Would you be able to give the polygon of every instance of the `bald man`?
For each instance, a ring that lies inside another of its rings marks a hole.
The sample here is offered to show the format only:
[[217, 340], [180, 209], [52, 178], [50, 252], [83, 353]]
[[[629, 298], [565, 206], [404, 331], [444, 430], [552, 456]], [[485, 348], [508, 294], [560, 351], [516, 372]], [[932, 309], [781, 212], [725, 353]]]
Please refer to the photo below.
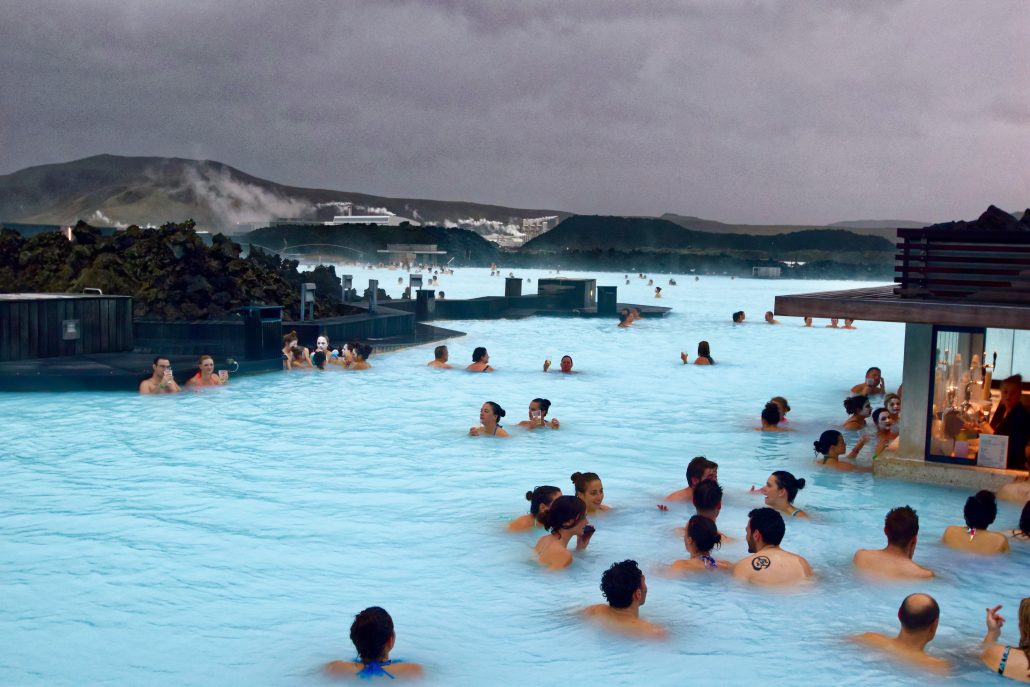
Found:
[[951, 666], [947, 660], [930, 656], [925, 653], [925, 647], [934, 637], [938, 627], [940, 610], [936, 601], [929, 594], [915, 593], [905, 598], [897, 614], [902, 627], [896, 637], [889, 637], [880, 633], [868, 632], [855, 636], [854, 640], [889, 654], [898, 659], [920, 668], [939, 673], [948, 671]]

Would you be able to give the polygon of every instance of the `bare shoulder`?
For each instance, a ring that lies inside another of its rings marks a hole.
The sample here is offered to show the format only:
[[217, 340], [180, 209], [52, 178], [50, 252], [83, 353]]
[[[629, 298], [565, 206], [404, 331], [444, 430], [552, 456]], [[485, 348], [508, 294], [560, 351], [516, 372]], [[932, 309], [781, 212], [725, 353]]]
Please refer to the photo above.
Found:
[[326, 674], [334, 676], [354, 676], [362, 668], [361, 664], [350, 661], [342, 661], [338, 660], [329, 662], [324, 666], [323, 670]]
[[422, 665], [417, 663], [401, 662], [399, 663], [393, 663], [387, 667], [388, 671], [396, 677], [416, 678], [420, 678], [424, 676], [424, 670]]
[[580, 612], [580, 614], [586, 617], [593, 617], [606, 614], [608, 607], [606, 604], [596, 604], [583, 608]]
[[1000, 663], [1002, 655], [1004, 651], [1004, 646], [999, 644], [993, 644], [986, 647], [981, 654], [980, 658], [986, 666], [992, 670], [996, 671]]

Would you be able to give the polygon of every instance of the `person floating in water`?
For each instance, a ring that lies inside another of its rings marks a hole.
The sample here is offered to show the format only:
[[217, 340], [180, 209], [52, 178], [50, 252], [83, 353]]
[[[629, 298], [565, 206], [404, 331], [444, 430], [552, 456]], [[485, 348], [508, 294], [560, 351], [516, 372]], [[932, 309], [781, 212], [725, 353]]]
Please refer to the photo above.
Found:
[[660, 286], [656, 286], [655, 289], [655, 298], [661, 298], [661, 292], [662, 290]]
[[582, 610], [582, 614], [587, 618], [601, 622], [606, 628], [638, 637], [663, 638], [667, 636], [666, 630], [657, 624], [641, 619], [639, 615], [639, 608], [645, 603], [647, 596], [646, 579], [635, 560], [626, 560], [613, 564], [603, 573], [600, 587], [607, 603], [591, 605]]
[[874, 395], [883, 395], [885, 392], [885, 386], [880, 368], [874, 366], [869, 368], [866, 373], [864, 382], [853, 386], [851, 390], [852, 394], [869, 396]]
[[698, 483], [704, 480], [716, 481], [718, 477], [718, 464], [702, 456], [698, 456], [689, 461], [686, 472], [687, 487], [666, 495], [665, 500], [671, 501], [692, 502], [694, 490]]
[[[573, 358], [569, 355], [564, 355], [561, 359], [559, 368], [562, 373], [567, 374], [573, 373]], [[552, 364], [550, 358], [544, 360], [543, 369], [544, 372], [548, 372]]]
[[547, 420], [546, 417], [551, 404], [550, 400], [542, 398], [534, 398], [529, 405], [529, 420], [519, 421], [518, 425], [529, 430], [541, 428], [560, 429], [560, 422], [556, 419]]
[[803, 326], [806, 327], [812, 327], [813, 323], [813, 319], [809, 316], [805, 316], [803, 319]]
[[889, 510], [884, 522], [884, 533], [887, 538], [887, 545], [882, 549], [859, 549], [853, 557], [853, 565], [858, 569], [881, 576], [897, 579], [927, 579], [935, 576], [932, 571], [915, 563], [913, 557], [916, 546], [919, 527], [919, 521], [915, 510], [907, 505]]
[[[714, 365], [715, 362], [710, 353], [710, 344], [706, 341], [699, 341], [697, 349], [697, 356], [694, 362], [695, 365]], [[684, 365], [688, 363], [688, 356], [685, 352], [681, 352], [680, 358]]]
[[505, 410], [498, 404], [492, 401], [488, 401], [483, 404], [480, 413], [480, 426], [476, 427], [471, 427], [469, 431], [469, 436], [493, 436], [505, 438], [509, 436], [508, 432], [498, 423], [506, 414]]
[[764, 319], [767, 324], [780, 324], [780, 321], [775, 319], [772, 311], [767, 311], [764, 316]]
[[896, 658], [918, 667], [936, 672], [947, 672], [951, 666], [947, 660], [930, 656], [925, 652], [925, 647], [935, 636], [938, 627], [940, 610], [934, 598], [926, 594], [916, 593], [905, 598], [898, 612], [901, 628], [896, 638], [875, 632], [866, 632], [853, 637], [854, 641], [887, 653]]
[[674, 561], [669, 567], [670, 572], [725, 571], [731, 570], [734, 565], [728, 561], [716, 559], [711, 555], [713, 550], [719, 548], [723, 540], [723, 536], [719, 533], [715, 522], [703, 515], [693, 515], [687, 523], [684, 534], [684, 545], [691, 558]]
[[849, 430], [860, 430], [865, 428], [867, 420], [872, 413], [872, 406], [867, 396], [860, 394], [848, 398], [844, 400], [843, 405], [849, 416], [843, 425], [843, 428]]
[[631, 326], [632, 322], [629, 315], [625, 310], [619, 313], [619, 322], [617, 326], [619, 328], [627, 328]]
[[569, 566], [573, 560], [573, 554], [568, 550], [568, 546], [574, 536], [577, 540], [576, 550], [582, 550], [586, 548], [595, 530], [589, 523], [586, 514], [586, 507], [583, 501], [577, 497], [564, 495], [555, 499], [544, 517], [544, 523], [549, 532], [541, 537], [537, 542], [534, 549], [540, 563], [552, 570], [558, 570]]
[[[873, 468], [856, 465], [852, 463], [842, 462], [841, 457], [848, 450], [843, 434], [836, 430], [827, 430], [820, 435], [819, 439], [813, 442], [815, 453], [823, 457], [817, 463], [826, 467], [845, 472], [871, 472]], [[854, 460], [867, 441], [866, 436], [861, 436], [855, 446], [845, 457], [849, 460]]]
[[489, 355], [485, 347], [476, 347], [473, 352], [472, 357], [472, 363], [466, 367], [466, 371], [481, 372], [492, 372], [495, 370], [489, 364]]
[[786, 530], [784, 520], [778, 511], [768, 507], [753, 509], [749, 514], [749, 519], [745, 532], [749, 555], [737, 563], [733, 569], [734, 578], [761, 585], [784, 585], [796, 583], [812, 576], [813, 572], [808, 562], [803, 557], [779, 548]]
[[858, 328], [853, 325], [854, 320], [846, 317], [844, 324], [842, 328], [846, 330], [854, 330]]
[[507, 527], [508, 531], [525, 531], [540, 527], [545, 527], [546, 516], [551, 504], [562, 495], [560, 488], [554, 486], [546, 485], [537, 487], [532, 491], [526, 492], [526, 500], [530, 502], [530, 513], [521, 516], [510, 522]]
[[766, 404], [761, 413], [761, 426], [755, 429], [768, 432], [784, 432], [793, 431], [791, 428], [779, 426], [782, 418], [780, 407], [777, 403], [771, 401]]
[[217, 386], [226, 384], [228, 381], [228, 372], [224, 370], [216, 373], [214, 369], [214, 361], [211, 355], [203, 355], [197, 361], [198, 369], [197, 373], [187, 381], [186, 386], [190, 388], [195, 388], [207, 386]]
[[139, 394], [156, 394], [179, 393], [181, 389], [174, 379], [172, 371], [172, 367], [169, 359], [163, 356], [156, 356], [152, 364], [152, 375], [143, 380], [139, 385]]
[[744, 311], [737, 311], [732, 314], [732, 319], [733, 323], [737, 324], [744, 323], [746, 315]]
[[793, 502], [799, 490], [803, 489], [806, 483], [805, 478], [797, 478], [790, 472], [780, 470], [772, 473], [768, 478], [765, 486], [756, 491], [765, 495], [765, 504], [769, 507], [790, 517], [806, 518], [810, 517], [804, 511], [795, 507]]
[[945, 545], [972, 553], [987, 555], [1006, 553], [1010, 551], [1008, 539], [1000, 532], [988, 531], [988, 527], [994, 522], [997, 516], [997, 505], [994, 493], [987, 490], [982, 490], [967, 499], [964, 508], [965, 527], [950, 526], [945, 530], [942, 540]]
[[604, 492], [602, 481], [596, 473], [590, 472], [585, 473], [575, 472], [570, 478], [574, 485], [576, 496], [585, 503], [587, 513], [592, 514], [611, 510], [610, 506], [603, 504]]
[[427, 363], [427, 366], [439, 369], [453, 369], [452, 365], [448, 364], [449, 352], [447, 345], [440, 345], [435, 347], [434, 352], [434, 359]]
[[383, 676], [393, 679], [398, 677], [415, 678], [423, 676], [423, 668], [419, 664], [388, 658], [397, 640], [392, 619], [388, 612], [379, 607], [369, 607], [357, 614], [350, 629], [350, 637], [358, 654], [354, 661], [332, 661], [324, 667], [326, 673], [333, 676], [367, 678]]

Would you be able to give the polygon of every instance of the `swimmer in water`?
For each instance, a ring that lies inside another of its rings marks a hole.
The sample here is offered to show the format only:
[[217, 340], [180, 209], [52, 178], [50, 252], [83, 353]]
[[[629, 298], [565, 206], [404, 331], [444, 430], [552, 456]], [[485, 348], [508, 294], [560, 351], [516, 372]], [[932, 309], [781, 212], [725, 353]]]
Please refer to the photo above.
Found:
[[1000, 532], [988, 531], [988, 527], [994, 522], [997, 516], [997, 505], [994, 493], [987, 490], [982, 490], [967, 499], [964, 508], [965, 527], [950, 526], [945, 530], [942, 540], [945, 545], [975, 554], [988, 555], [1008, 553], [1010, 549], [1008, 538]]
[[309, 350], [305, 347], [298, 344], [294, 344], [290, 351], [290, 356], [288, 360], [287, 369], [298, 369], [313, 368], [313, 364], [311, 360]]
[[609, 629], [637, 637], [662, 638], [667, 636], [666, 629], [656, 624], [639, 618], [639, 608], [646, 602], [647, 590], [645, 578], [636, 561], [625, 560], [614, 564], [603, 573], [600, 587], [608, 604], [596, 604], [583, 609], [582, 614], [587, 618], [600, 621]]
[[656, 286], [655, 289], [655, 298], [661, 298], [661, 290], [662, 290], [660, 286]]
[[561, 423], [556, 419], [547, 420], [546, 415], [552, 403], [547, 399], [541, 398], [534, 398], [529, 405], [529, 420], [519, 421], [518, 425], [530, 430], [541, 428], [559, 429]]
[[733, 570], [734, 577], [752, 583], [762, 585], [784, 585], [796, 583], [812, 576], [813, 572], [807, 560], [798, 555], [780, 548], [785, 531], [785, 523], [780, 513], [772, 508], [764, 507], [750, 511], [748, 524], [745, 531], [749, 555], [734, 565]]
[[813, 319], [809, 316], [805, 316], [803, 319], [803, 326], [806, 327], [812, 327], [813, 323]]
[[717, 480], [718, 474], [718, 464], [702, 456], [697, 456], [691, 460], [687, 467], [686, 472], [687, 487], [669, 494], [664, 499], [669, 501], [692, 502], [694, 489], [702, 480]]
[[899, 433], [902, 403], [900, 396], [894, 393], [889, 393], [884, 396], [884, 406], [890, 415], [891, 423], [891, 431], [896, 437]]
[[805, 478], [796, 478], [792, 473], [780, 470], [772, 473], [767, 480], [766, 485], [757, 491], [765, 495], [765, 502], [767, 506], [790, 517], [805, 518], [809, 517], [804, 511], [795, 507], [793, 502], [799, 490], [803, 489], [806, 483]]
[[917, 564], [912, 560], [916, 546], [919, 524], [917, 513], [909, 505], [889, 510], [884, 522], [884, 533], [887, 538], [887, 545], [882, 549], [859, 549], [852, 558], [855, 568], [884, 577], [896, 579], [927, 579], [935, 576], [932, 571]]
[[351, 349], [354, 359], [348, 369], [355, 370], [365, 370], [373, 368], [367, 361], [367, 358], [371, 355], [372, 347], [367, 344], [359, 344]]
[[786, 416], [791, 409], [789, 404], [785, 397], [779, 396], [771, 398], [769, 402], [776, 404], [778, 407], [781, 415], [780, 424], [789, 423], [789, 421]]
[[[573, 358], [569, 355], [564, 355], [560, 361], [560, 372], [564, 374], [569, 374], [573, 373]], [[543, 372], [548, 372], [551, 366], [551, 361], [549, 358], [544, 361], [543, 368]]]
[[619, 322], [617, 326], [619, 328], [627, 328], [631, 326], [632, 322], [629, 315], [624, 312], [619, 312]]
[[997, 613], [1003, 607], [999, 605], [985, 609], [987, 614], [986, 619], [987, 632], [981, 644], [983, 648], [981, 659], [990, 670], [1004, 677], [1025, 683], [1030, 681], [1030, 597], [1021, 599], [1018, 614], [1019, 644], [1013, 646], [1003, 645], [998, 642], [1005, 619]]
[[858, 328], [853, 325], [854, 319], [846, 318], [844, 324], [842, 328], [846, 330], [854, 330]]
[[780, 321], [776, 320], [772, 311], [767, 311], [764, 316], [765, 322], [768, 324], [780, 324]]
[[584, 502], [576, 497], [563, 495], [553, 501], [544, 519], [544, 523], [549, 532], [540, 538], [534, 548], [540, 563], [552, 570], [558, 570], [569, 566], [573, 560], [573, 554], [567, 549], [574, 535], [577, 539], [577, 550], [585, 550], [595, 530], [589, 523]]
[[732, 314], [732, 319], [733, 323], [737, 324], [745, 322], [745, 315], [744, 311], [737, 311]]
[[849, 418], [843, 423], [843, 428], [849, 430], [860, 430], [866, 427], [866, 421], [872, 412], [872, 407], [867, 396], [863, 395], [857, 395], [847, 398], [843, 403], [845, 409], [849, 414]]
[[713, 550], [720, 547], [723, 539], [714, 521], [704, 515], [695, 515], [690, 518], [685, 529], [684, 538], [684, 545], [691, 558], [674, 561], [668, 568], [673, 572], [682, 572], [730, 570], [734, 566], [729, 561], [714, 559], [711, 554]]
[[883, 395], [885, 392], [885, 386], [880, 368], [874, 366], [869, 368], [866, 373], [864, 382], [856, 385], [851, 390], [853, 394], [861, 394], [866, 396], [877, 395]]
[[495, 370], [489, 364], [489, 355], [485, 347], [476, 347], [473, 352], [472, 357], [472, 363], [465, 368], [467, 371], [480, 372], [492, 372]]
[[872, 415], [872, 419], [873, 423], [876, 428], [876, 435], [877, 443], [873, 453], [874, 457], [881, 455], [885, 450], [893, 450], [896, 446], [892, 443], [897, 440], [897, 436], [893, 430], [891, 416], [889, 412], [886, 408], [881, 407], [876, 409]]
[[214, 371], [214, 359], [209, 355], [203, 355], [198, 360], [198, 372], [188, 380], [186, 386], [190, 388], [196, 388], [206, 386], [217, 386], [226, 384], [228, 380], [228, 376], [226, 371], [223, 381], [222, 376]]
[[893, 657], [920, 668], [939, 673], [947, 672], [951, 666], [947, 660], [930, 656], [925, 653], [925, 647], [935, 636], [938, 627], [940, 611], [937, 603], [930, 595], [915, 593], [905, 598], [898, 612], [901, 629], [896, 637], [889, 637], [883, 634], [874, 632], [866, 632], [853, 637], [855, 641], [889, 654]]
[[839, 318], [833, 317], [835, 318], [830, 318], [830, 324], [826, 325], [825, 328], [839, 328]]
[[328, 675], [364, 678], [372, 678], [377, 676], [415, 678], [423, 676], [423, 669], [421, 665], [404, 661], [389, 659], [389, 655], [394, 647], [396, 639], [392, 618], [385, 610], [379, 607], [371, 607], [364, 610], [356, 616], [350, 630], [350, 636], [358, 655], [356, 661], [332, 661], [323, 668]]
[[509, 436], [508, 432], [499, 424], [499, 420], [507, 414], [500, 405], [492, 401], [487, 401], [482, 406], [480, 412], [480, 426], [476, 427], [471, 427], [469, 431], [469, 436], [493, 436], [505, 438]]
[[1010, 536], [1013, 540], [1030, 541], [1030, 499], [1024, 505], [1020, 515], [1018, 527], [1010, 531]]
[[[847, 450], [846, 442], [841, 432], [834, 430], [827, 430], [820, 435], [819, 439], [813, 442], [815, 452], [823, 458], [816, 463], [826, 467], [845, 472], [872, 472], [872, 468], [855, 465], [851, 463], [842, 462], [841, 457]], [[845, 456], [849, 460], [854, 460], [866, 442], [866, 438], [862, 436], [851, 451]]]
[[779, 405], [770, 401], [765, 406], [761, 413], [761, 426], [755, 429], [767, 432], [784, 432], [793, 431], [792, 428], [781, 427], [780, 422], [782, 418]]
[[[714, 365], [715, 362], [710, 353], [710, 346], [708, 341], [699, 341], [697, 349], [697, 355], [694, 362], [694, 365]], [[686, 354], [681, 353], [681, 360]]]
[[577, 472], [572, 474], [570, 479], [574, 483], [576, 496], [585, 502], [587, 514], [592, 514], [610, 510], [610, 506], [604, 505], [604, 489], [600, 478], [596, 473], [590, 472], [585, 473]]
[[449, 352], [447, 345], [440, 345], [435, 347], [434, 352], [434, 359], [427, 364], [427, 366], [439, 369], [453, 369], [453, 366], [448, 364]]
[[140, 382], [139, 389], [139, 393], [147, 395], [158, 394], [179, 393], [181, 389], [174, 379], [172, 373], [172, 368], [169, 358], [162, 356], [156, 356], [152, 365], [152, 375]]
[[508, 531], [526, 531], [545, 526], [546, 515], [552, 502], [562, 495], [560, 488], [552, 486], [540, 486], [526, 493], [526, 500], [530, 502], [530, 514], [523, 515], [510, 522], [507, 527]]

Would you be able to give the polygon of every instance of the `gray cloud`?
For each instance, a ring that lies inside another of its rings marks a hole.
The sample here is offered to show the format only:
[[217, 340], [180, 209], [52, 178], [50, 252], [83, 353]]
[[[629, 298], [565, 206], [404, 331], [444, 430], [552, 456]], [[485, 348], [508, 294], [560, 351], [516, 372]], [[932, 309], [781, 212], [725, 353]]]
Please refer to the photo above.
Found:
[[54, 2], [4, 3], [0, 13], [0, 172], [101, 153], [212, 158], [279, 182], [387, 195], [417, 196], [600, 213], [645, 214], [676, 212], [732, 221], [816, 222], [883, 217], [935, 220], [974, 216], [991, 202], [1014, 210], [1029, 204], [1030, 65], [1024, 44], [1030, 21], [1022, 0], [986, 3], [883, 0], [836, 2], [708, 0], [623, 3], [592, 0], [413, 0], [322, 2]]

